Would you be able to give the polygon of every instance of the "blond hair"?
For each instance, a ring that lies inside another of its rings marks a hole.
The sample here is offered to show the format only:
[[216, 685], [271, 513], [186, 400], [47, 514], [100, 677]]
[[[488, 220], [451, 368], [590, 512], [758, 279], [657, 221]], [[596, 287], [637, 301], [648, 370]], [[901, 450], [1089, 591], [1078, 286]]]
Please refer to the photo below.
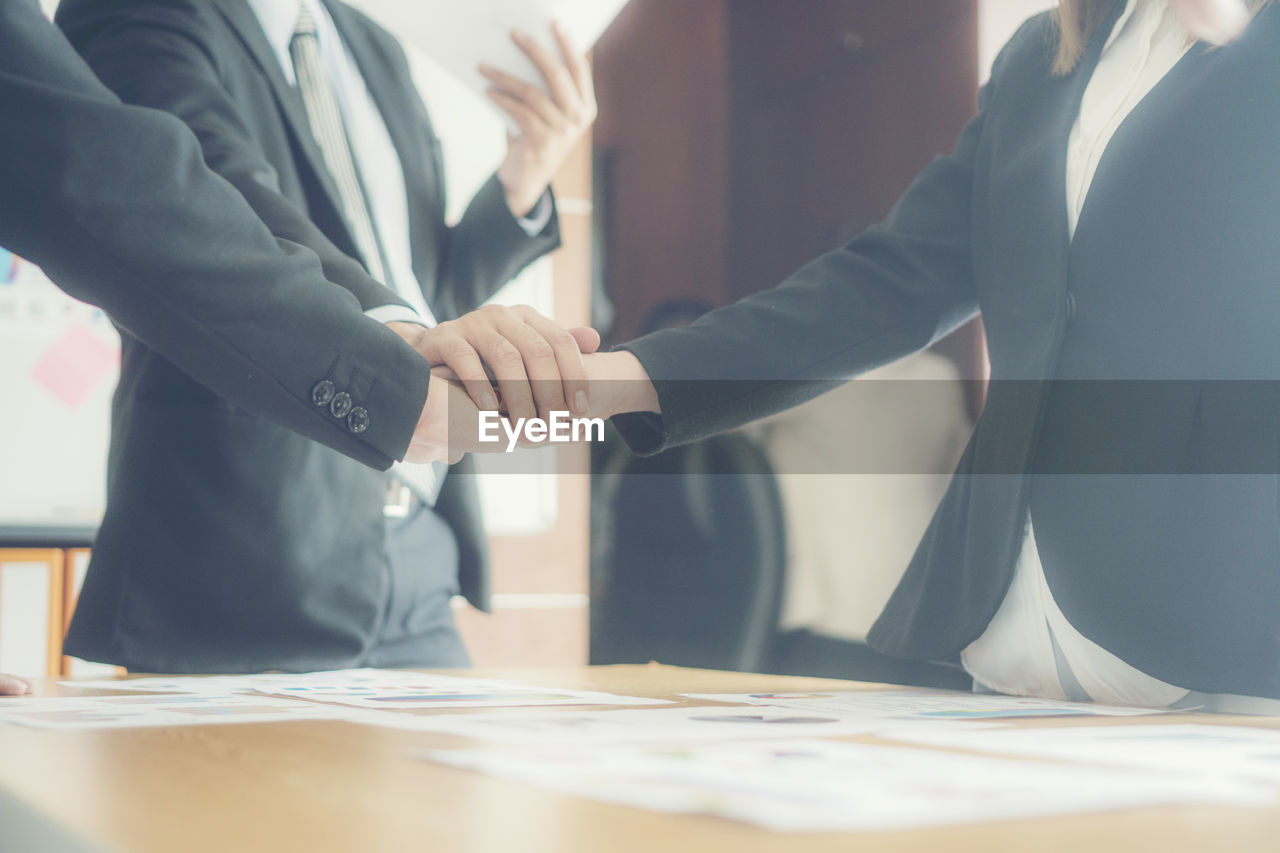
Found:
[[[1060, 0], [1056, 15], [1059, 33], [1059, 39], [1053, 70], [1058, 75], [1070, 73], [1079, 62], [1089, 41], [1106, 18], [1123, 0]], [[1243, 0], [1251, 13], [1255, 14], [1273, 0]]]

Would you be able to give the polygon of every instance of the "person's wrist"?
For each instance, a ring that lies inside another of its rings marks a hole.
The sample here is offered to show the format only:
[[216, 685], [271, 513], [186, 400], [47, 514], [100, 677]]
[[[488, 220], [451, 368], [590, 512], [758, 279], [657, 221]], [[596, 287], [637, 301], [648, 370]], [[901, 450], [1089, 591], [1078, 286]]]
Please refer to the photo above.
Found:
[[430, 330], [427, 326], [419, 323], [400, 321], [392, 321], [385, 324], [387, 328], [394, 332], [419, 353], [423, 355], [426, 340]]
[[412, 463], [427, 463], [446, 459], [448, 454], [448, 405], [449, 383], [443, 378], [433, 375], [429, 383], [427, 396], [404, 461]]
[[537, 182], [505, 180], [499, 175], [499, 180], [503, 187], [504, 195], [509, 209], [515, 219], [520, 220], [528, 219], [535, 211], [539, 201], [546, 190], [546, 185]]
[[627, 350], [584, 356], [584, 363], [590, 385], [591, 415], [597, 417], [607, 417], [633, 412], [661, 412], [660, 405], [656, 390], [647, 372], [640, 361]]

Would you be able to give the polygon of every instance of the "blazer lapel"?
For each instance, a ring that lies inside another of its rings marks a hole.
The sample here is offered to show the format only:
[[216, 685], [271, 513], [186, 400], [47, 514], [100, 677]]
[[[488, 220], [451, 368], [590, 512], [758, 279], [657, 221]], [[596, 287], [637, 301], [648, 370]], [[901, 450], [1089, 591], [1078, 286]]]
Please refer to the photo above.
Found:
[[341, 200], [322, 153], [314, 139], [303, 101], [297, 89], [286, 80], [276, 55], [268, 41], [254, 13], [245, 0], [212, 0], [214, 4], [242, 42], [255, 63], [268, 80], [280, 111], [299, 150], [337, 216], [337, 221], [345, 223], [346, 217]]
[[[991, 341], [993, 377], [997, 379], [1038, 380], [1051, 373], [1060, 334], [1065, 326], [1070, 238], [1066, 196], [1066, 168], [1070, 132], [1104, 43], [1124, 5], [1118, 1], [1074, 71], [1058, 77], [1051, 72], [1052, 45], [1046, 45], [1043, 59], [1015, 78], [999, 80], [992, 96], [1001, 100], [1001, 108], [990, 111], [986, 130], [997, 142], [986, 187], [984, 223], [989, 251], [978, 259], [988, 273], [979, 279], [979, 301], [992, 329], [998, 331]], [[1054, 333], [1044, 334], [1048, 322]], [[1017, 358], [1005, 358], [1007, 353], [1018, 353]]]
[[1075, 238], [1071, 246], [1071, 254], [1076, 254], [1078, 246], [1083, 244], [1087, 249], [1091, 234], [1101, 228], [1106, 229], [1116, 227], [1107, 217], [1108, 197], [1131, 191], [1126, 176], [1126, 161], [1131, 164], [1133, 155], [1141, 156], [1142, 146], [1133, 142], [1150, 132], [1151, 116], [1167, 112], [1179, 102], [1186, 104], [1190, 90], [1186, 80], [1204, 69], [1206, 61], [1212, 57], [1221, 57], [1230, 47], [1216, 50], [1203, 42], [1196, 42], [1174, 66], [1131, 111], [1120, 124], [1103, 152], [1079, 216]]

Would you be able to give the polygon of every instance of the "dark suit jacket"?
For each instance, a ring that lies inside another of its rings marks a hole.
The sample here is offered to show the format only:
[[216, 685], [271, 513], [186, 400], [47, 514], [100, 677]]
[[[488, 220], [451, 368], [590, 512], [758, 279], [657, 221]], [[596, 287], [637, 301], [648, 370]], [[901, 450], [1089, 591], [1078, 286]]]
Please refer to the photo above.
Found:
[[[390, 595], [412, 602], [422, 578], [390, 576], [383, 520], [385, 478], [228, 405], [187, 380], [156, 352], [127, 339], [114, 417], [108, 508], [66, 646], [72, 654], [140, 669], [170, 671], [298, 670], [347, 666], [360, 660], [381, 631]], [[56, 20], [98, 75], [125, 100], [166, 110], [186, 121], [200, 139], [207, 162], [242, 192], [273, 232], [316, 250], [335, 280], [347, 281], [365, 309], [388, 303], [383, 292], [348, 256], [359, 257], [296, 90], [288, 85], [255, 17], [245, 0], [67, 0]], [[404, 171], [409, 204], [414, 268], [427, 300], [442, 320], [472, 309], [532, 260], [559, 244], [556, 226], [531, 239], [510, 214], [496, 178], [484, 185], [456, 227], [446, 227], [439, 142], [412, 83], [405, 55], [393, 37], [341, 2], [328, 7], [387, 125]], [[461, 588], [478, 606], [487, 606], [487, 554], [472, 477], [450, 476], [437, 506], [459, 538]], [[360, 378], [375, 388], [380, 377], [370, 374]]]
[[[125, 106], [100, 83], [31, 0], [0, 3], [0, 175], [5, 197], [0, 207], [0, 244], [35, 262], [64, 290], [107, 311], [119, 325], [169, 359], [174, 373], [207, 396], [219, 395], [243, 408], [373, 466], [385, 468], [405, 452], [425, 399], [427, 379], [422, 359], [391, 332], [362, 316], [356, 296], [324, 279], [314, 254], [293, 242], [274, 239], [241, 196], [204, 166], [197, 141], [179, 121], [158, 112]], [[325, 378], [345, 390], [355, 377], [376, 375], [379, 384], [363, 388], [357, 401], [372, 413], [368, 430], [358, 434], [311, 403], [311, 388]]]
[[1276, 151], [1280, 122], [1280, 8], [1268, 7], [1239, 41], [1217, 51], [1198, 44], [1127, 118], [1105, 152], [1073, 239], [1068, 238], [1065, 195], [1066, 147], [1086, 84], [1123, 2], [1119, 1], [1076, 72], [1055, 77], [1049, 69], [1057, 35], [1047, 14], [1028, 21], [1005, 49], [956, 150], [924, 169], [884, 224], [802, 269], [781, 286], [711, 314], [687, 329], [662, 332], [629, 345], [657, 382], [663, 416], [621, 418], [620, 427], [640, 451], [687, 441], [797, 403], [838, 380], [925, 346], [980, 309], [988, 333], [993, 380], [988, 401], [948, 492], [870, 640], [879, 650], [901, 657], [950, 660], [982, 633], [1005, 595], [1029, 510], [1050, 587], [1066, 616], [1084, 635], [1154, 677], [1195, 690], [1280, 696], [1280, 521], [1277, 487], [1280, 271], [1280, 194]]

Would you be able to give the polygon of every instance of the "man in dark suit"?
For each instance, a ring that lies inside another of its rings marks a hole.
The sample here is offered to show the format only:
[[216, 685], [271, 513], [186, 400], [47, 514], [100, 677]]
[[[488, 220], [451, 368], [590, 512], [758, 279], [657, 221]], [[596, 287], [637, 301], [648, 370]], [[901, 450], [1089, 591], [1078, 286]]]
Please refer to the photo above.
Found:
[[[453, 623], [449, 599], [460, 590], [481, 608], [487, 604], [486, 552], [473, 482], [456, 471], [437, 483], [388, 479], [225, 404], [195, 385], [158, 354], [127, 338], [114, 420], [108, 508], [66, 647], [74, 655], [152, 671], [302, 670], [357, 665], [465, 665], [467, 659]], [[445, 319], [472, 308], [533, 259], [558, 245], [558, 229], [546, 182], [595, 114], [584, 64], [570, 56], [564, 68], [536, 50], [530, 54], [554, 79], [549, 97], [494, 80], [521, 130], [498, 174], [481, 189], [456, 227], [445, 227], [439, 146], [399, 45], [390, 35], [342, 3], [253, 4], [240, 0], [143, 0], [111, 4], [69, 0], [60, 8], [58, 21], [99, 76], [125, 100], [175, 113], [197, 132], [207, 162], [240, 191], [275, 234], [312, 248], [331, 269], [362, 279], [350, 256], [391, 284], [405, 301]], [[316, 386], [313, 403], [349, 418], [353, 396]], [[506, 405], [554, 409], [556, 400], [513, 399], [499, 374]], [[361, 301], [367, 313], [390, 320], [389, 306], [375, 296]], [[348, 383], [361, 391], [378, 386], [377, 377], [365, 373]], [[281, 6], [290, 6], [283, 45], [276, 27]], [[570, 80], [576, 97], [566, 99], [561, 81]], [[520, 315], [531, 331], [544, 321]]]
[[[385, 469], [396, 459], [438, 455], [447, 436], [442, 410], [447, 383], [429, 383], [422, 354], [441, 362], [445, 353], [461, 354], [450, 365], [487, 389], [488, 383], [470, 344], [491, 352], [497, 330], [473, 321], [465, 330], [448, 324], [414, 334], [421, 356], [380, 323], [363, 316], [353, 292], [325, 279], [315, 254], [293, 242], [275, 239], [240, 195], [204, 165], [197, 140], [181, 122], [160, 112], [122, 105], [97, 79], [31, 0], [0, 3], [0, 177], [7, 200], [0, 208], [0, 243], [34, 261], [66, 292], [103, 308], [121, 325], [199, 382], [237, 405], [372, 466]], [[312, 403], [315, 385], [376, 372], [380, 384], [360, 401], [372, 423], [359, 432]], [[30, 692], [27, 681], [0, 674], [0, 696]], [[454, 393], [451, 408], [466, 409], [466, 398]], [[594, 348], [593, 334], [585, 335], [584, 349]]]

